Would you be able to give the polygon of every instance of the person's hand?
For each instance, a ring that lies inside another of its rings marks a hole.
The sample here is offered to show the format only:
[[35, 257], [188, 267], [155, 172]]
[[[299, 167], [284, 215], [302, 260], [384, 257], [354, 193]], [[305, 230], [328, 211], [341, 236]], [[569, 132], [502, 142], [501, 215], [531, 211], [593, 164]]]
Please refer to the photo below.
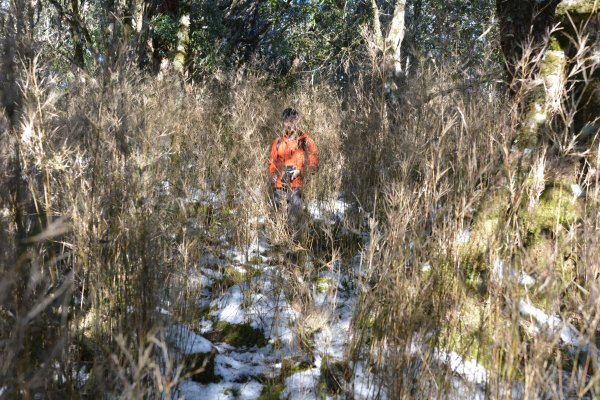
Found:
[[291, 181], [292, 181], [298, 177], [301, 173], [302, 172], [298, 169], [295, 169], [291, 177]]

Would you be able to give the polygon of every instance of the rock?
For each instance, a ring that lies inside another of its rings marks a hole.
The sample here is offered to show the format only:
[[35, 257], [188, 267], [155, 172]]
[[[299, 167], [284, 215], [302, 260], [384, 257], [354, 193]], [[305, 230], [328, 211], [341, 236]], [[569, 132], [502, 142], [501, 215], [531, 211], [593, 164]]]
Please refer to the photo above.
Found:
[[215, 374], [215, 359], [218, 353], [217, 349], [213, 347], [209, 353], [200, 353], [188, 354], [184, 356], [183, 361], [185, 366], [184, 371], [190, 374], [191, 379], [197, 382], [205, 384], [220, 382], [222, 378]]
[[268, 342], [261, 330], [254, 328], [249, 324], [233, 324], [223, 321], [219, 321], [215, 326], [214, 330], [206, 335], [215, 342], [223, 342], [236, 347], [247, 347], [247, 348], [255, 346], [260, 347], [264, 347]]

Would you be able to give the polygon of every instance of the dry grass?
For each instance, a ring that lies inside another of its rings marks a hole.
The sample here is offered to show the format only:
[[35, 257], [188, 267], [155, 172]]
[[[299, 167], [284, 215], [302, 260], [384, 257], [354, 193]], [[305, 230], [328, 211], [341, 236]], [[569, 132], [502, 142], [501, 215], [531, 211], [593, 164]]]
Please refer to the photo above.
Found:
[[[569, 384], [571, 394], [598, 396], [595, 338], [599, 313], [598, 294], [598, 142], [594, 136], [579, 142], [568, 140], [562, 126], [571, 124], [573, 91], [562, 93], [562, 123], [548, 126], [531, 154], [515, 145], [530, 89], [523, 84], [516, 98], [503, 98], [484, 86], [442, 93], [453, 77], [442, 70], [425, 71], [406, 84], [405, 95], [393, 108], [381, 97], [380, 82], [373, 76], [355, 76], [342, 95], [327, 83], [305, 83], [287, 91], [275, 90], [262, 74], [249, 69], [191, 84], [167, 77], [160, 81], [125, 68], [95, 76], [51, 77], [46, 66], [33, 63], [20, 74], [21, 112], [14, 121], [0, 120], [0, 180], [7, 193], [0, 193], [0, 385], [9, 396], [28, 397], [47, 392], [49, 397], [118, 395], [128, 398], [154, 398], [169, 394], [182, 376], [159, 333], [166, 322], [159, 309], [169, 303], [172, 322], [192, 322], [197, 316], [197, 270], [201, 256], [219, 250], [219, 237], [244, 250], [258, 237], [258, 216], [270, 215], [267, 167], [268, 148], [280, 128], [281, 107], [296, 106], [303, 114], [302, 124], [318, 144], [321, 168], [306, 190], [306, 198], [324, 202], [336, 200], [341, 192], [353, 207], [346, 223], [350, 232], [370, 231], [370, 246], [363, 250], [364, 274], [349, 359], [368, 362], [390, 398], [441, 397], [451, 392], [453, 372], [435, 357], [439, 350], [454, 351], [487, 367], [488, 375], [482, 390], [492, 397], [508, 397], [512, 386], [533, 397], [558, 397]], [[324, 270], [340, 258], [345, 264], [358, 248], [336, 239], [336, 227], [311, 226], [315, 237], [305, 237], [296, 248], [301, 256], [312, 255]], [[521, 298], [576, 328], [581, 346], [570, 346], [518, 309]], [[293, 245], [281, 216], [274, 216], [265, 227], [273, 242]], [[538, 284], [525, 288], [508, 274], [495, 277], [494, 266], [502, 262], [508, 270], [528, 272]], [[292, 270], [296, 284], [289, 288], [292, 298], [305, 296], [312, 271]], [[586, 192], [585, 198], [564, 197], [564, 186], [577, 182]], [[314, 331], [324, 321], [312, 314], [303, 329]], [[83, 366], [92, 375], [83, 386], [79, 375]], [[456, 240], [468, 230], [471, 236], [465, 243]]]

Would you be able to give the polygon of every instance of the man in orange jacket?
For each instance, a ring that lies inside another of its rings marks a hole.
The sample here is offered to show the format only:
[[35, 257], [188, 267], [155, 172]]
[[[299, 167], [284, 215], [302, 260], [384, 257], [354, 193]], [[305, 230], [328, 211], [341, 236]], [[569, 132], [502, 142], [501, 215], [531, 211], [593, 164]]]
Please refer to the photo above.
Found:
[[273, 196], [276, 209], [282, 206], [284, 201], [287, 201], [288, 211], [288, 222], [293, 238], [297, 239], [300, 233], [300, 219], [302, 204], [302, 189], [306, 177], [317, 169], [318, 165], [317, 150], [314, 141], [303, 131], [298, 128], [299, 114], [295, 108], [286, 108], [283, 112], [284, 129], [281, 135], [275, 139], [271, 147], [269, 162], [269, 172], [273, 188]]

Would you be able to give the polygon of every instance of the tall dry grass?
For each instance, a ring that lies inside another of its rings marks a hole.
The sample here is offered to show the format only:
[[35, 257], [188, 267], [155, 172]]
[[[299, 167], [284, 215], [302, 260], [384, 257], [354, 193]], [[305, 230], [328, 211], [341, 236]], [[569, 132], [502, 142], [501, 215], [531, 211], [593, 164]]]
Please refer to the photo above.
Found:
[[[590, 128], [577, 124], [576, 115], [581, 115], [581, 93], [576, 85], [565, 85], [555, 100], [559, 107], [529, 142], [529, 149], [521, 144], [530, 101], [539, 93], [540, 80], [536, 73], [543, 58], [529, 59], [525, 54], [522, 67], [537, 85], [521, 85], [514, 96], [506, 97], [484, 90], [458, 90], [419, 104], [419, 99], [452, 81], [441, 69], [416, 77], [405, 90], [412, 102], [396, 109], [389, 127], [378, 130], [386, 146], [378, 163], [381, 218], [374, 218], [371, 227], [372, 240], [364, 258], [363, 292], [354, 322], [355, 333], [349, 355], [355, 364], [365, 362], [389, 398], [440, 397], [553, 398], [598, 396], [597, 307], [598, 274], [597, 217], [598, 144], [597, 135], [581, 134]], [[582, 48], [570, 65], [570, 80], [579, 77], [586, 85], [592, 82], [596, 64], [589, 48]], [[486, 369], [483, 373], [465, 372], [468, 360], [476, 361]]]
[[[198, 314], [200, 258], [208, 253], [218, 253], [225, 243], [245, 250], [257, 237], [257, 217], [270, 215], [270, 190], [266, 171], [270, 145], [280, 130], [282, 106], [296, 106], [302, 113], [302, 125], [317, 142], [322, 169], [312, 180], [305, 197], [323, 201], [336, 199], [340, 190], [343, 162], [339, 162], [342, 118], [338, 112], [339, 98], [325, 85], [282, 92], [271, 89], [263, 76], [248, 69], [229, 76], [219, 74], [201, 84], [182, 83], [176, 78], [155, 79], [127, 68], [95, 75], [58, 75], [36, 60], [22, 71], [19, 87], [22, 102], [16, 125], [3, 120], [3, 186], [13, 191], [2, 196], [2, 256], [0, 309], [1, 333], [1, 378], [3, 395], [31, 397], [43, 393], [50, 397], [116, 395], [129, 398], [160, 397], [172, 391], [183, 372], [175, 366], [161, 331], [165, 324], [194, 321]], [[291, 244], [284, 221], [271, 221], [273, 240]], [[160, 309], [171, 312], [167, 320]], [[304, 238], [303, 252], [310, 243]]]
[[[327, 204], [341, 196], [353, 206], [343, 224], [348, 232], [370, 231], [369, 247], [362, 249], [360, 301], [354, 321], [350, 361], [367, 364], [389, 398], [457, 396], [456, 374], [439, 354], [452, 351], [482, 364], [488, 372], [478, 389], [493, 398], [510, 396], [559, 397], [563, 393], [596, 396], [596, 355], [598, 228], [598, 142], [594, 136], [572, 142], [565, 134], [575, 115], [569, 108], [576, 93], [567, 88], [561, 99], [563, 120], [545, 127], [537, 146], [527, 151], [515, 145], [531, 88], [524, 84], [515, 98], [503, 97], [502, 90], [483, 85], [456, 85], [450, 71], [431, 68], [407, 80], [403, 98], [389, 103], [378, 76], [356, 75], [341, 94], [333, 84], [306, 81], [293, 88], [275, 88], [267, 77], [251, 69], [216, 74], [200, 83], [184, 83], [174, 77], [152, 78], [125, 66], [93, 75], [57, 75], [45, 65], [30, 63], [19, 76], [20, 110], [13, 123], [3, 116], [0, 155], [2, 186], [0, 224], [0, 391], [7, 397], [68, 396], [147, 398], [169, 396], [185, 372], [177, 366], [161, 331], [166, 324], [195, 322], [198, 316], [200, 258], [223, 248], [225, 242], [244, 251], [258, 238], [259, 216], [271, 216], [267, 164], [269, 146], [281, 128], [281, 109], [291, 105], [302, 112], [301, 123], [318, 145], [321, 168], [308, 185], [305, 198]], [[354, 273], [349, 263], [360, 245], [340, 237], [341, 225], [312, 224], [298, 245], [291, 241], [282, 218], [267, 219], [266, 228], [272, 241], [296, 248], [303, 257], [312, 256], [315, 268], [326, 268], [341, 257], [345, 273]], [[522, 300], [569, 324], [581, 345], [575, 346], [560, 338], [562, 325], [541, 324], [519, 306]], [[563, 193], [572, 182], [585, 189], [585, 198], [576, 199]], [[290, 295], [303, 296], [307, 292], [306, 276], [298, 278]], [[520, 271], [534, 276], [537, 284], [527, 287], [517, 282]]]

